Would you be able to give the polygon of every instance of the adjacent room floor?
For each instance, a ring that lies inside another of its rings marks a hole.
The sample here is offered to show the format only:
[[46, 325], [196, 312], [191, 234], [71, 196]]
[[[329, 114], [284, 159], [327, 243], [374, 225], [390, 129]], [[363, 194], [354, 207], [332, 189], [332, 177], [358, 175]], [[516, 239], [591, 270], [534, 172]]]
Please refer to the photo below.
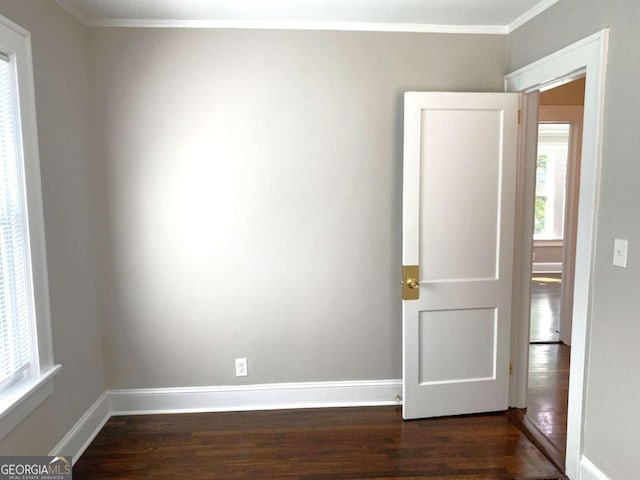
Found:
[[[533, 275], [532, 284], [531, 313], [531, 341], [529, 353], [529, 375], [527, 416], [564, 458], [566, 447], [566, 434], [570, 352], [570, 347], [559, 342], [558, 330], [560, 313], [560, 301], [561, 291], [560, 274]], [[534, 342], [557, 342], [559, 343], [532, 343]]]
[[75, 479], [109, 478], [202, 479], [387, 479], [391, 478], [469, 480], [560, 479], [564, 477], [503, 414], [440, 418], [404, 422], [399, 407], [363, 407], [354, 408], [316, 409], [112, 417], [76, 464], [73, 473]]
[[534, 343], [539, 342], [560, 342], [559, 329], [561, 291], [561, 278], [560, 274], [550, 274], [535, 274], [532, 279], [531, 284], [531, 313], [530, 342]]

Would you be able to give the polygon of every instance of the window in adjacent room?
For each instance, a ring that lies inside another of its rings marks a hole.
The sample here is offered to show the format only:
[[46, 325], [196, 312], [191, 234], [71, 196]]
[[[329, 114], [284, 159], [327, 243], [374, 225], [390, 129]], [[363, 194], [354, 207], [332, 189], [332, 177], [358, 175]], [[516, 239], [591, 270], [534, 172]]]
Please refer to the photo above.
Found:
[[536, 171], [535, 211], [534, 240], [559, 240], [563, 239], [567, 176], [567, 167], [570, 125], [565, 123], [539, 123], [538, 152]]

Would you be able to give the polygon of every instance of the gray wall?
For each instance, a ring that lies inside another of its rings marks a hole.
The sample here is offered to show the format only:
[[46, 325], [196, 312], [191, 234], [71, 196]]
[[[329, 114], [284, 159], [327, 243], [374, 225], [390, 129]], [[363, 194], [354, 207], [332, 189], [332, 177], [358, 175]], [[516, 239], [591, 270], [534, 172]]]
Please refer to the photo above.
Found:
[[89, 109], [88, 56], [88, 30], [52, 2], [29, 0], [0, 0], [0, 14], [31, 31], [34, 60], [35, 88], [50, 286], [54, 355], [55, 362], [63, 365], [54, 382], [54, 393], [23, 422], [0, 442], [0, 455], [17, 454], [47, 454], [105, 389], [97, 300], [97, 267], [95, 245], [95, 220], [92, 215], [91, 122]]
[[[585, 456], [613, 479], [636, 479], [640, 471], [637, 434], [640, 429], [640, 385], [636, 368], [640, 361], [640, 328], [638, 298], [640, 287], [640, 198], [639, 127], [640, 96], [637, 89], [640, 84], [640, 31], [638, 27], [640, 16], [640, 3], [635, 0], [561, 0], [559, 3], [509, 35], [508, 70], [513, 70], [606, 27], [611, 27], [604, 118], [604, 142], [600, 204], [598, 216], [592, 329], [590, 341], [586, 409]], [[629, 269], [622, 269], [611, 266], [614, 237], [629, 239]]]
[[[505, 65], [506, 37], [496, 36], [337, 32], [144, 29], [96, 29], [92, 34], [93, 78], [100, 141], [98, 145], [100, 245], [107, 382], [111, 388], [152, 387], [389, 378], [401, 378], [401, 303], [400, 299], [402, 112], [404, 90], [500, 91]], [[249, 376], [238, 380], [234, 375], [234, 356], [249, 359]]]

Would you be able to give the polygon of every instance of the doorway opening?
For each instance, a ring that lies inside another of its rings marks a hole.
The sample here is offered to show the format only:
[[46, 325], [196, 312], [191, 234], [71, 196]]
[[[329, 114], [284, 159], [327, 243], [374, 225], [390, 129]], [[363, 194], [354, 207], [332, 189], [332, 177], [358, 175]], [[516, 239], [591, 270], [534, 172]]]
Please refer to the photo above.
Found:
[[529, 354], [529, 311], [532, 246], [532, 218], [534, 207], [533, 181], [526, 180], [535, 178], [535, 167], [538, 114], [538, 101], [540, 92], [586, 75], [584, 104], [583, 137], [581, 144], [580, 192], [575, 252], [574, 298], [572, 303], [573, 313], [571, 317], [571, 356], [570, 360], [566, 450], [564, 472], [570, 478], [577, 478], [590, 472], [590, 462], [584, 458], [585, 401], [590, 329], [596, 223], [602, 152], [602, 124], [609, 30], [604, 29], [504, 76], [506, 91], [522, 92], [522, 117], [519, 173], [517, 183], [520, 194], [516, 197], [516, 220], [514, 261], [513, 318], [511, 333], [512, 344], [511, 355], [513, 364], [510, 393], [510, 409], [520, 418], [522, 410], [527, 407], [527, 389]]
[[567, 417], [571, 344], [571, 325], [575, 271], [575, 253], [579, 197], [579, 182], [585, 85], [585, 76], [557, 87], [540, 93], [538, 112], [538, 137], [535, 172], [535, 200], [533, 216], [533, 244], [530, 291], [529, 356], [526, 415], [531, 424], [547, 442], [546, 450], [563, 466], [565, 460], [567, 439]]

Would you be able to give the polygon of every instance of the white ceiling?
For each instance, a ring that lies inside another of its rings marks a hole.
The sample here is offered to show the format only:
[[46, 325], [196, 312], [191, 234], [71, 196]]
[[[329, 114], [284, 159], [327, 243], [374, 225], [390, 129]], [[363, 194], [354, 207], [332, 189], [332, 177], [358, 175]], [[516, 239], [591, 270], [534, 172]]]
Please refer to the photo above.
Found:
[[552, 5], [559, 0], [55, 0], [63, 7], [87, 25], [100, 26], [141, 26], [145, 27], [166, 26], [236, 28], [279, 28], [402, 31], [440, 31], [482, 33], [508, 33]]

